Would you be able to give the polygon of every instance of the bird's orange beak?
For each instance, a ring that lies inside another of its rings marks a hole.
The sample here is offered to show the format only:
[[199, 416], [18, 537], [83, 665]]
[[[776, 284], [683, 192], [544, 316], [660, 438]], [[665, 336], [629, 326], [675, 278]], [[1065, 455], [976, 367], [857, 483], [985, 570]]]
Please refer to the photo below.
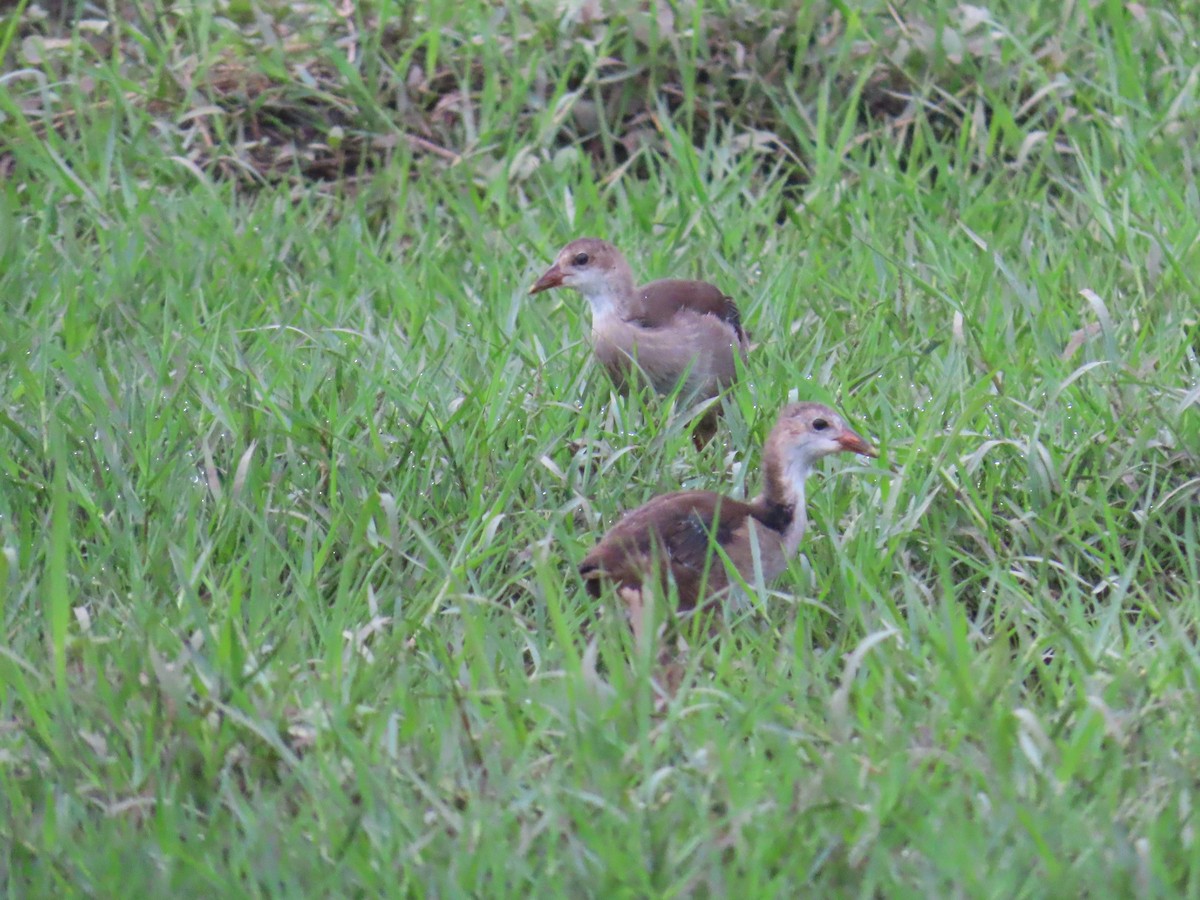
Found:
[[878, 457], [878, 451], [855, 432], [847, 428], [838, 439], [838, 442], [845, 451], [861, 454], [870, 457], [874, 458]]
[[530, 289], [529, 294], [532, 295], [559, 286], [563, 283], [564, 273], [557, 263], [549, 268], [536, 282]]

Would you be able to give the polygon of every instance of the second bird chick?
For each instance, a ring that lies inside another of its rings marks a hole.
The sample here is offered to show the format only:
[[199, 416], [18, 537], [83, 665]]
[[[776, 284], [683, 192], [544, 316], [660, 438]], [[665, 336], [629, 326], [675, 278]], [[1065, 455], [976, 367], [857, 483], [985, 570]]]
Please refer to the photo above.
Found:
[[797, 549], [807, 525], [805, 484], [817, 461], [828, 455], [845, 451], [875, 457], [878, 452], [848, 425], [837, 412], [819, 403], [806, 402], [786, 405], [768, 436], [763, 453], [763, 493], [747, 503], [709, 491], [685, 491], [661, 495], [625, 515], [585, 557], [579, 569], [590, 593], [599, 598], [603, 582], [611, 584], [629, 608], [635, 633], [641, 633], [642, 593], [647, 587], [665, 592], [673, 581], [676, 587], [680, 612], [718, 602], [737, 582], [731, 571], [748, 584], [760, 575], [765, 585], [781, 574]]

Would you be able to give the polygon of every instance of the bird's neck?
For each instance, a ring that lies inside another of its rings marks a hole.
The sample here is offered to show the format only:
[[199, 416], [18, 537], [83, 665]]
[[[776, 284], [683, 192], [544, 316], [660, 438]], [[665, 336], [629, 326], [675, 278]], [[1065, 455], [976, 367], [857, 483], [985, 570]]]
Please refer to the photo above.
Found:
[[628, 271], [614, 273], [602, 283], [588, 285], [580, 291], [591, 307], [594, 324], [613, 319], [628, 320], [638, 317], [644, 313], [640, 297], [635, 290], [632, 277]]
[[783, 536], [785, 554], [790, 555], [795, 552], [807, 525], [805, 483], [812, 470], [812, 461], [806, 457], [798, 455], [785, 456], [776, 446], [768, 445], [764, 454], [764, 492], [756, 501], [765, 509], [767, 524], [779, 531]]

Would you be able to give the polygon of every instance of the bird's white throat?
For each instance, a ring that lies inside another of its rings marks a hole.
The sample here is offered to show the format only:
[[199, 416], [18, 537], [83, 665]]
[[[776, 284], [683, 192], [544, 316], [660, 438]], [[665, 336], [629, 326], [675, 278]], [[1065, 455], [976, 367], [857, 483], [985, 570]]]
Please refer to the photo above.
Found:
[[612, 317], [618, 316], [622, 306], [621, 299], [607, 286], [589, 286], [592, 290], [580, 291], [589, 304], [592, 312], [593, 323]]

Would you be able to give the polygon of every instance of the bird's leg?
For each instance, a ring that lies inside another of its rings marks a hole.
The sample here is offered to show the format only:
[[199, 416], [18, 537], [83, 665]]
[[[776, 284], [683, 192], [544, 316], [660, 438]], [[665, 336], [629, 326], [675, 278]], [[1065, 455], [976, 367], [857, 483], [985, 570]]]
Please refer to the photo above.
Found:
[[651, 623], [647, 622], [647, 615], [653, 611], [643, 605], [643, 598], [641, 589], [629, 587], [623, 587], [618, 590], [619, 596], [625, 604], [628, 611], [630, 624], [633, 633], [635, 650], [639, 655], [644, 652], [647, 626]]

